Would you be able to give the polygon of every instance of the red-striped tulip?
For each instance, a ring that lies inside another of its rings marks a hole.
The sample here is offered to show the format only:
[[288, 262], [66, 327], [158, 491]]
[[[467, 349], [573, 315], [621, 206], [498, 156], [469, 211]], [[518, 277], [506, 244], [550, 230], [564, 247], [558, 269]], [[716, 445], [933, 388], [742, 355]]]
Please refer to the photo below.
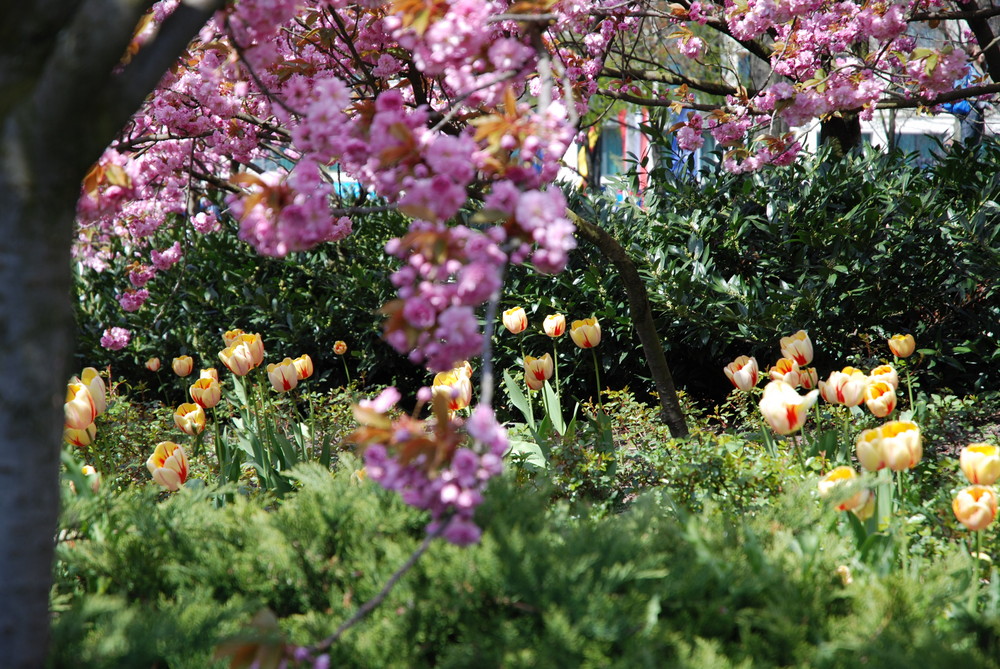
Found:
[[865, 430], [860, 434], [856, 442], [857, 456], [860, 463], [866, 470], [875, 471], [887, 467], [895, 471], [906, 470], [916, 465], [922, 457], [922, 438], [919, 427], [915, 423], [907, 421], [890, 421], [877, 428]]
[[240, 335], [238, 341], [246, 345], [251, 353], [254, 368], [260, 366], [263, 362], [265, 352], [263, 342], [260, 334], [246, 334]]
[[185, 403], [178, 406], [174, 415], [174, 421], [176, 426], [182, 431], [190, 436], [196, 436], [204, 430], [206, 423], [206, 415], [204, 409], [199, 404], [193, 403]]
[[334, 343], [333, 352], [337, 355], [344, 355], [347, 351], [347, 344], [343, 341], [339, 340]]
[[888, 345], [893, 355], [899, 358], [906, 358], [913, 354], [915, 350], [915, 339], [911, 334], [904, 335], [895, 334], [888, 341]]
[[244, 331], [240, 329], [234, 329], [224, 333], [222, 336], [224, 341], [225, 347], [229, 347], [233, 345], [244, 333]]
[[217, 383], [221, 383], [217, 369], [213, 367], [200, 370], [199, 378], [209, 378], [214, 379]]
[[969, 481], [974, 484], [987, 485], [992, 485], [1000, 479], [1000, 447], [983, 443], [975, 443], [963, 448], [960, 454], [960, 466]]
[[818, 373], [815, 367], [803, 367], [799, 369], [799, 384], [803, 389], [810, 390], [817, 388], [819, 379], [818, 378]]
[[853, 511], [865, 506], [871, 496], [871, 492], [866, 489], [859, 490], [854, 494], [847, 497], [842, 493], [838, 495], [838, 489], [847, 488], [845, 484], [858, 479], [858, 475], [853, 468], [846, 466], [838, 466], [817, 482], [820, 496], [825, 498], [832, 497], [837, 501], [836, 509], [840, 511]]
[[210, 377], [201, 377], [190, 387], [189, 392], [192, 400], [204, 409], [209, 409], [215, 407], [221, 399], [221, 388], [219, 382]]
[[888, 383], [880, 381], [876, 381], [868, 384], [865, 391], [866, 405], [871, 413], [875, 416], [880, 418], [884, 418], [892, 413], [896, 407], [897, 403], [897, 398], [894, 387]]
[[68, 427], [64, 427], [64, 440], [70, 444], [81, 448], [90, 445], [96, 437], [96, 425], [92, 422], [89, 426], [83, 429], [76, 429]]
[[531, 356], [525, 356], [524, 361], [524, 369], [525, 381], [528, 387], [533, 390], [539, 390], [544, 386], [544, 382], [552, 377], [554, 370], [554, 364], [550, 354], [546, 353], [538, 359]]
[[298, 380], [305, 380], [312, 376], [314, 372], [314, 367], [313, 362], [308, 354], [304, 354], [293, 360], [296, 369]]
[[989, 526], [997, 515], [998, 503], [996, 494], [991, 488], [980, 485], [973, 485], [958, 492], [953, 501], [953, 510], [958, 520], [969, 529], [973, 531], [980, 531]]
[[278, 392], [286, 392], [296, 387], [298, 380], [298, 373], [294, 361], [289, 358], [285, 358], [279, 363], [274, 363], [267, 365], [267, 372], [269, 380], [274, 390]]
[[86, 367], [81, 374], [81, 380], [88, 388], [94, 401], [98, 415], [102, 414], [106, 411], [107, 405], [107, 391], [106, 386], [98, 370], [92, 367]]
[[818, 395], [818, 391], [814, 390], [801, 397], [791, 385], [781, 381], [771, 381], [765, 388], [759, 407], [764, 418], [775, 432], [782, 435], [788, 435], [800, 429], [804, 423], [808, 411], [816, 402]]
[[596, 318], [588, 318], [586, 319], [573, 321], [570, 328], [570, 335], [575, 344], [579, 347], [584, 349], [596, 347], [600, 342], [602, 334], [599, 322]]
[[805, 330], [800, 330], [794, 334], [780, 339], [780, 348], [783, 357], [792, 359], [801, 367], [809, 364], [813, 359], [813, 346], [808, 334]]
[[152, 357], [146, 361], [145, 365], [148, 370], [152, 372], [157, 372], [161, 367], [161, 363], [160, 359], [156, 357]]
[[73, 379], [67, 387], [66, 401], [64, 405], [65, 427], [81, 430], [85, 429], [92, 424], [97, 416], [97, 411], [95, 403], [87, 386], [82, 383], [77, 379]]
[[800, 372], [798, 364], [791, 358], [780, 358], [768, 372], [770, 379], [774, 381], [781, 381], [793, 387], [800, 385]]
[[566, 320], [564, 315], [560, 314], [553, 314], [546, 317], [543, 322], [543, 329], [546, 335], [553, 338], [561, 336], [565, 333], [566, 325]]
[[516, 307], [503, 312], [502, 319], [503, 325], [513, 334], [517, 334], [523, 331], [527, 328], [528, 323], [525, 311], [522, 307]]
[[448, 410], [452, 412], [457, 411], [468, 406], [471, 402], [472, 388], [470, 378], [466, 374], [464, 365], [448, 371], [436, 374], [432, 383], [432, 393], [436, 396], [445, 396], [448, 401]]
[[183, 355], [173, 359], [172, 366], [174, 373], [181, 377], [186, 377], [193, 371], [194, 365], [194, 360], [189, 356]]
[[225, 349], [219, 353], [219, 359], [231, 372], [237, 376], [244, 376], [254, 367], [252, 354], [248, 346], [243, 343], [237, 343]]
[[858, 370], [849, 367], [841, 372], [832, 372], [827, 381], [818, 381], [819, 390], [823, 398], [831, 404], [839, 404], [850, 407], [859, 406], [865, 397], [865, 393], [868, 383], [868, 377]]
[[872, 370], [868, 376], [871, 381], [880, 381], [888, 384], [892, 386], [894, 390], [898, 390], [899, 384], [899, 380], [898, 373], [892, 365], [886, 364], [877, 367]]
[[756, 386], [759, 379], [759, 374], [758, 363], [754, 357], [749, 357], [744, 355], [737, 358], [726, 366], [723, 371], [734, 387], [740, 390], [747, 391]]
[[186, 480], [188, 473], [188, 463], [184, 449], [176, 443], [167, 441], [159, 443], [146, 463], [147, 468], [150, 472], [155, 482], [171, 491], [177, 491]]

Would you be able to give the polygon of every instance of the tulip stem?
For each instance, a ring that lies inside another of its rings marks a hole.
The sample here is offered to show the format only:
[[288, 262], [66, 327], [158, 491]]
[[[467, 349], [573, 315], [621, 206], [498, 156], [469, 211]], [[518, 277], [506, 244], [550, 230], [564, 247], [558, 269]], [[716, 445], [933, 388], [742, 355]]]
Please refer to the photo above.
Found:
[[214, 445], [219, 467], [219, 478], [220, 484], [225, 483], [227, 478], [227, 472], [229, 468], [224, 446], [221, 440], [220, 430], [217, 407], [212, 407], [213, 434]]
[[531, 425], [534, 426], [535, 424], [533, 409], [533, 402], [530, 388], [528, 384], [528, 378], [527, 380], [528, 370], [526, 365], [526, 361], [522, 340], [520, 347], [522, 368], [524, 369], [525, 378], [524, 378], [527, 402], [529, 413], [529, 420]]
[[592, 347], [591, 349], [594, 361], [597, 395], [597, 400], [599, 411], [604, 414], [602, 399], [601, 398], [601, 386], [599, 372], [599, 362], [596, 353], [596, 349]]
[[553, 360], [555, 383], [555, 388], [557, 396], [560, 395], [560, 388], [558, 368], [557, 339], [553, 339]]
[[349, 387], [351, 383], [351, 379], [347, 363], [346, 358], [347, 357], [341, 356], [342, 361], [345, 369], [346, 383], [345, 387]]
[[901, 558], [903, 573], [906, 574], [908, 570], [908, 558], [907, 513], [904, 507], [905, 503], [904, 479], [905, 471], [896, 472], [897, 492], [897, 507], [901, 512], [902, 529], [901, 534]]

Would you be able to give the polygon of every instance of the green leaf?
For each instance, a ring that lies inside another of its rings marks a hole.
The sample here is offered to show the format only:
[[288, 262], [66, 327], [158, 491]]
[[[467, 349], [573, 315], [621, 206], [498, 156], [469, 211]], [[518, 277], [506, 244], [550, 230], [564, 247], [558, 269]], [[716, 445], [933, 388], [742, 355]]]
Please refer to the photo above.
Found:
[[508, 370], [504, 370], [504, 383], [509, 398], [512, 404], [520, 411], [529, 427], [533, 431], [537, 428], [529, 405], [529, 400], [522, 391], [519, 384], [515, 381]]

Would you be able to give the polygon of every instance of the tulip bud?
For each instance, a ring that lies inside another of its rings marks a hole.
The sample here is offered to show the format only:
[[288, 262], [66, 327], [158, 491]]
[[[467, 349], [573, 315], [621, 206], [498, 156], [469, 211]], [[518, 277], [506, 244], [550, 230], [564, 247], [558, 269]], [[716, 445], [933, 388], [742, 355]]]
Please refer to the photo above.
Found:
[[890, 384], [879, 381], [868, 383], [866, 390], [866, 405], [871, 413], [876, 417], [883, 418], [891, 414], [896, 407], [897, 401], [897, 397], [894, 389]]
[[96, 494], [100, 487], [101, 479], [100, 475], [94, 467], [90, 465], [83, 465], [80, 472], [89, 479], [92, 492]]
[[526, 383], [531, 390], [539, 390], [544, 386], [544, 382], [552, 377], [554, 370], [554, 365], [550, 354], [546, 353], [541, 358], [536, 358], [529, 356], [525, 356], [524, 361], [524, 371]]
[[601, 340], [601, 330], [599, 322], [596, 318], [590, 318], [571, 322], [570, 335], [575, 344], [581, 348], [592, 348], [598, 345]]
[[93, 423], [97, 415], [96, 405], [87, 386], [75, 379], [68, 384], [67, 389], [66, 401], [64, 405], [65, 427], [74, 429], [83, 430]]
[[279, 363], [273, 363], [266, 366], [268, 377], [274, 390], [278, 392], [285, 392], [295, 388], [298, 382], [298, 373], [294, 362], [291, 358], [286, 358]]
[[186, 480], [188, 472], [188, 463], [184, 449], [175, 443], [167, 441], [159, 443], [146, 463], [147, 468], [157, 483], [171, 491], [177, 491]]
[[180, 404], [174, 414], [175, 425], [182, 431], [190, 436], [196, 436], [204, 430], [206, 423], [206, 415], [203, 408], [199, 404], [191, 403]]
[[513, 334], [517, 334], [523, 331], [527, 328], [528, 323], [525, 311], [522, 307], [516, 307], [503, 312], [502, 321], [505, 327]]
[[913, 354], [915, 347], [915, 339], [911, 334], [904, 335], [895, 334], [888, 341], [889, 348], [895, 357], [902, 358], [906, 358]]
[[740, 390], [747, 391], [756, 386], [759, 378], [758, 364], [755, 358], [746, 356], [740, 356], [725, 367], [723, 371], [734, 387]]
[[96, 410], [99, 416], [106, 411], [107, 405], [107, 391], [106, 386], [98, 370], [92, 367], [86, 367], [81, 374], [81, 382], [87, 386], [95, 405]]
[[343, 341], [339, 340], [334, 343], [333, 350], [336, 355], [344, 355], [347, 351], [347, 344]]
[[193, 371], [194, 365], [193, 359], [189, 356], [183, 355], [173, 359], [172, 366], [174, 373], [181, 377], [186, 377]]
[[804, 396], [800, 396], [793, 387], [781, 381], [771, 381], [765, 388], [759, 407], [764, 418], [775, 432], [782, 435], [788, 435], [800, 429], [804, 423], [808, 411], [815, 403], [819, 393], [815, 389]]
[[147, 369], [152, 372], [156, 372], [160, 369], [161, 365], [160, 359], [156, 357], [152, 357], [147, 360], [145, 364]]
[[314, 372], [314, 367], [311, 358], [308, 354], [304, 354], [293, 360], [296, 369], [298, 380], [304, 380], [312, 376]]
[[780, 343], [781, 352], [783, 357], [792, 359], [800, 366], [808, 365], [813, 359], [813, 345], [806, 331], [801, 330], [790, 336], [781, 338]]
[[985, 485], [993, 485], [1000, 477], [1000, 447], [983, 443], [975, 443], [963, 448], [960, 454], [960, 466], [969, 481], [974, 484]]
[[564, 315], [560, 314], [553, 314], [546, 317], [543, 322], [543, 329], [546, 335], [553, 338], [561, 336], [565, 332], [566, 326], [566, 320]]
[[189, 388], [189, 393], [193, 401], [204, 409], [209, 409], [215, 407], [221, 399], [221, 388], [218, 381], [210, 377], [201, 377]]
[[996, 494], [991, 488], [980, 485], [973, 485], [958, 492], [953, 501], [953, 510], [958, 520], [969, 529], [973, 531], [979, 531], [988, 527], [997, 515], [998, 505]]

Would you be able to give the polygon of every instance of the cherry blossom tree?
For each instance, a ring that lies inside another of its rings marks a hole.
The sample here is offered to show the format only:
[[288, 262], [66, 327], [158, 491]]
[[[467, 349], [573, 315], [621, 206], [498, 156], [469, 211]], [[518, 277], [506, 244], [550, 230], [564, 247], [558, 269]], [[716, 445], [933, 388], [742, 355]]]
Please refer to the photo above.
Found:
[[[241, 0], [222, 9], [211, 0], [45, 0], [33, 8], [0, 9], [0, 118], [3, 132], [0, 176], [2, 356], [18, 382], [5, 385], [0, 452], [0, 496], [5, 511], [0, 549], [0, 593], [9, 604], [0, 616], [0, 646], [14, 649], [12, 666], [37, 666], [44, 651], [47, 586], [57, 508], [59, 405], [72, 345], [70, 256], [96, 270], [116, 261], [129, 263], [129, 283], [118, 297], [124, 312], [141, 309], [149, 294], [145, 286], [183, 257], [183, 247], [154, 248], [150, 240], [162, 226], [187, 226], [211, 234], [222, 215], [239, 220], [240, 236], [262, 254], [281, 255], [343, 238], [374, 209], [395, 207], [414, 220], [409, 232], [385, 249], [401, 262], [393, 277], [399, 298], [386, 306], [385, 338], [399, 352], [435, 371], [449, 370], [486, 347], [506, 266], [529, 261], [540, 272], [559, 272], [579, 237], [595, 243], [626, 276], [632, 260], [607, 232], [567, 210], [564, 193], [554, 183], [560, 163], [596, 95], [686, 113], [678, 138], [695, 147], [707, 128], [726, 149], [726, 166], [737, 171], [790, 163], [800, 146], [783, 127], [868, 115], [879, 106], [923, 106], [995, 92], [1000, 59], [988, 20], [999, 10], [936, 0], [881, 2], [806, 0], [654, 3], [613, 0], [363, 0]], [[392, 394], [361, 407], [375, 467], [413, 503], [433, 510], [434, 530], [461, 544], [478, 536], [470, 517], [505, 439], [491, 412], [489, 373], [480, 404], [466, 426], [439, 412], [437, 441], [412, 443], [384, 429]], [[685, 429], [641, 285], [630, 290], [632, 312], [673, 430]], [[745, 51], [767, 65], [760, 84], [692, 75], [716, 46]], [[946, 33], [972, 49], [920, 45], [906, 30], [915, 21], [934, 29], [956, 22], [968, 26]], [[971, 57], [984, 56], [988, 77], [978, 86], [952, 91]], [[111, 349], [128, 346], [129, 331], [109, 328], [102, 343]], [[107, 254], [112, 238], [128, 243], [128, 259]], [[642, 45], [650, 34], [670, 34], [667, 44]], [[344, 195], [344, 177], [360, 185], [360, 195]], [[487, 333], [477, 325], [485, 311]]]

